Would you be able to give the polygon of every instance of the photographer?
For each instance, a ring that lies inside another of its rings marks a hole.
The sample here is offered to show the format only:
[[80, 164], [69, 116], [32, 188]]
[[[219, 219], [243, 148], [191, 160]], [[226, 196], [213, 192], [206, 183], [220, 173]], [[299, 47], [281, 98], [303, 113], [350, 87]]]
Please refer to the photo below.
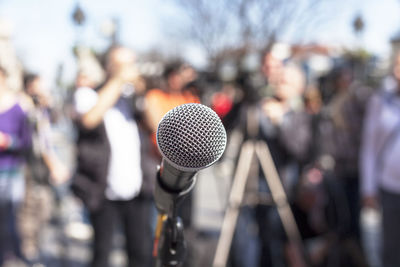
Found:
[[126, 240], [126, 250], [128, 258], [128, 266], [143, 267], [150, 266], [152, 241], [150, 217], [152, 210], [152, 203], [142, 190], [145, 183], [141, 165], [141, 140], [132, 102], [132, 97], [144, 88], [134, 64], [135, 57], [131, 50], [124, 47], [119, 46], [111, 48], [107, 54], [106, 70], [107, 74], [106, 81], [96, 89], [85, 87], [77, 88], [74, 96], [76, 116], [75, 120], [78, 131], [78, 154], [77, 169], [72, 186], [73, 191], [83, 202], [89, 212], [90, 220], [94, 230], [94, 241], [92, 267], [109, 266], [109, 257], [112, 249], [114, 228], [121, 222]]

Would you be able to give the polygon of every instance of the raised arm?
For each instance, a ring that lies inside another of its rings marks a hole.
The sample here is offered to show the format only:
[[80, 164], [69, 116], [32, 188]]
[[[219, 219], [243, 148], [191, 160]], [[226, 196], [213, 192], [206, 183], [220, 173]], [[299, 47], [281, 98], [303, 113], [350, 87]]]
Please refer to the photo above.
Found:
[[134, 65], [134, 57], [132, 52], [128, 49], [120, 47], [122, 48], [116, 48], [109, 53], [108, 60], [107, 71], [109, 77], [102, 87], [98, 90], [97, 99], [93, 106], [88, 110], [80, 114], [80, 122], [83, 127], [90, 130], [98, 126], [102, 121], [106, 112], [117, 102], [124, 88], [124, 84], [131, 83], [135, 85], [137, 84], [140, 78], [137, 70]]
[[101, 123], [106, 112], [116, 103], [120, 96], [124, 84], [123, 80], [117, 77], [114, 77], [109, 79], [99, 91], [98, 94], [97, 100], [93, 107], [88, 111], [82, 114], [80, 118], [80, 121], [83, 127], [87, 129], [92, 129], [96, 127]]

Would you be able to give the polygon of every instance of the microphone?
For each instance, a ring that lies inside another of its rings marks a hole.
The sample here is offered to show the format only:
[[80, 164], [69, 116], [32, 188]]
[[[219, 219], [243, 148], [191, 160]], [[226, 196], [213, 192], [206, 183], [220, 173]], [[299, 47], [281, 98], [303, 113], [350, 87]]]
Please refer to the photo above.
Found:
[[155, 203], [159, 213], [154, 244], [153, 255], [157, 258], [156, 266], [171, 267], [181, 266], [185, 253], [186, 248], [183, 231], [183, 224], [181, 219], [177, 214], [177, 206], [180, 200], [193, 189], [196, 179], [194, 178], [196, 173], [200, 170], [208, 167], [215, 163], [222, 155], [225, 149], [227, 140], [226, 133], [221, 121], [216, 113], [211, 109], [203, 105], [191, 103], [193, 104], [183, 104], [167, 112], [159, 123], [156, 136], [159, 150], [163, 158], [157, 174], [157, 180], [155, 188], [154, 197]]
[[158, 125], [157, 134], [157, 144], [160, 152], [163, 158], [159, 169], [155, 191], [155, 200], [157, 209], [163, 213], [169, 213], [173, 209], [177, 199], [189, 192], [194, 187], [195, 181], [194, 176], [200, 170], [209, 167], [219, 160], [225, 149], [227, 141], [227, 137], [225, 129], [218, 115], [210, 108], [204, 105], [192, 103], [178, 106], [166, 113]]

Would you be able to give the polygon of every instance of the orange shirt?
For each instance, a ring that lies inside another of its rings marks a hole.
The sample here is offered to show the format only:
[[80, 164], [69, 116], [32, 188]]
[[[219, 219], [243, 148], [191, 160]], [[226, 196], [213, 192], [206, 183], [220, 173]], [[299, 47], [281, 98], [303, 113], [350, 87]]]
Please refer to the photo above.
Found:
[[[161, 121], [162, 117], [170, 110], [180, 105], [190, 103], [200, 103], [200, 99], [198, 97], [187, 91], [180, 93], [169, 93], [159, 89], [152, 89], [147, 93], [145, 98], [146, 100], [146, 104], [151, 115], [154, 118], [158, 121]], [[153, 142], [156, 142], [156, 133], [153, 133]]]

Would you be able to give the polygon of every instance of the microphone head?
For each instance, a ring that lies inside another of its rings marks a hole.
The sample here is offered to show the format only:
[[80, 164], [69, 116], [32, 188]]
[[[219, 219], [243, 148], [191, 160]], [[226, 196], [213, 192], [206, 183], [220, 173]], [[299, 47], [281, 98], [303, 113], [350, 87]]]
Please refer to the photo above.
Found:
[[157, 131], [157, 142], [160, 152], [164, 158], [169, 163], [176, 168], [183, 171], [196, 171], [210, 166], [216, 162], [222, 155], [226, 146], [227, 138], [225, 129], [218, 115], [210, 108], [204, 105], [192, 103], [181, 105], [167, 112], [159, 123]]

